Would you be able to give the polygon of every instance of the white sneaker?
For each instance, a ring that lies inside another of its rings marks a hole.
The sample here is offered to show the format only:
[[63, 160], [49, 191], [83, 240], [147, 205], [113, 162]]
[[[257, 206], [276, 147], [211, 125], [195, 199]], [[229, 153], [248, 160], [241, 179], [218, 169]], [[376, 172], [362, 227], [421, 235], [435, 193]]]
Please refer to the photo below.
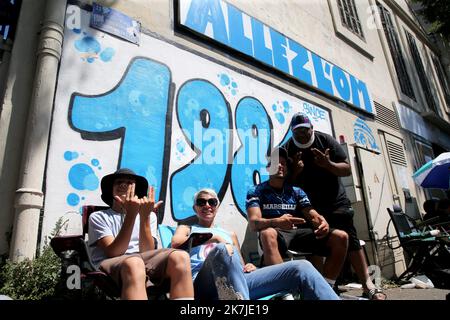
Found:
[[288, 293], [281, 297], [282, 300], [295, 300], [292, 294], [290, 293]]

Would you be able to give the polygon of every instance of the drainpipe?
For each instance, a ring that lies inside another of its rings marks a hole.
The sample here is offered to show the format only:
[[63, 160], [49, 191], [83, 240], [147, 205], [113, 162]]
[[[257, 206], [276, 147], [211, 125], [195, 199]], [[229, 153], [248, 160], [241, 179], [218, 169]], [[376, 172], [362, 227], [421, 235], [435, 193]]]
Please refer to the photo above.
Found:
[[29, 110], [25, 140], [18, 186], [15, 199], [15, 217], [10, 252], [10, 258], [14, 261], [19, 261], [28, 258], [32, 259], [36, 252], [40, 213], [43, 207], [44, 199], [43, 189], [44, 175], [55, 89], [58, 68], [61, 55], [66, 5], [66, 0], [48, 0], [40, 33], [41, 34], [37, 51], [37, 63], [33, 88]]

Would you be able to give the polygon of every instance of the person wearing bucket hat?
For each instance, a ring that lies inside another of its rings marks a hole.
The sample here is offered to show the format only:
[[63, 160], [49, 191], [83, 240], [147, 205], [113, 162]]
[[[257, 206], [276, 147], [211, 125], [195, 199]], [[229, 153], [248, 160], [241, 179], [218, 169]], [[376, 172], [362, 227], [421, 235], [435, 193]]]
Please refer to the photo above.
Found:
[[155, 203], [153, 187], [148, 188], [147, 180], [130, 169], [122, 168], [115, 172], [103, 177], [101, 183], [102, 199], [110, 208], [92, 213], [89, 218], [89, 246], [94, 264], [109, 275], [121, 288], [121, 299], [147, 299], [146, 287], [151, 284], [160, 284], [166, 279], [170, 279], [170, 299], [193, 299], [193, 284], [190, 275], [190, 264], [189, 257], [185, 251], [173, 249], [156, 249], [156, 239], [152, 236], [156, 234], [156, 212], [162, 201]]
[[121, 168], [115, 172], [110, 174], [103, 177], [101, 181], [101, 188], [102, 192], [101, 197], [104, 202], [110, 206], [113, 206], [113, 184], [116, 179], [121, 178], [132, 178], [135, 182], [135, 193], [139, 199], [147, 195], [148, 188], [148, 184], [147, 179], [143, 177], [135, 174], [131, 169], [125, 168]]
[[351, 168], [345, 151], [333, 137], [325, 133], [314, 130], [312, 122], [307, 115], [298, 112], [292, 116], [290, 127], [293, 136], [282, 146], [288, 151], [289, 156], [294, 160], [288, 179], [294, 186], [300, 187], [306, 192], [313, 207], [325, 217], [331, 227], [345, 231], [349, 237], [348, 251], [349, 259], [357, 275], [363, 286], [364, 292], [370, 299], [383, 300], [387, 297], [380, 289], [376, 288], [369, 276], [367, 264], [353, 221], [354, 211], [339, 178], [351, 175]]
[[261, 183], [253, 187], [248, 191], [246, 201], [246, 208], [249, 219], [250, 229], [259, 232], [259, 239], [263, 252], [263, 265], [269, 265], [280, 264], [287, 255], [288, 250], [310, 252], [320, 257], [327, 256], [324, 268], [324, 276], [328, 283], [334, 283], [342, 268], [347, 250], [347, 234], [341, 230], [330, 229], [326, 220], [314, 209], [305, 193], [301, 188], [292, 186], [287, 180], [290, 159], [285, 148], [275, 148], [271, 154], [268, 166], [269, 180]]

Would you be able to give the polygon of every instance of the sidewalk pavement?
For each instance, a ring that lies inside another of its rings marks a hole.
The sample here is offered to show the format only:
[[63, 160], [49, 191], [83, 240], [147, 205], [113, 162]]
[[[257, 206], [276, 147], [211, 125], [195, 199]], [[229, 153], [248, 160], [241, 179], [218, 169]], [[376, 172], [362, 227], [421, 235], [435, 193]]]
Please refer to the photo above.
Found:
[[[387, 296], [387, 300], [446, 300], [450, 299], [450, 290], [446, 289], [441, 289], [433, 288], [423, 289], [417, 288], [409, 289], [405, 289], [398, 287], [393, 288], [382, 289]], [[362, 298], [362, 289], [347, 288], [344, 286], [339, 286], [339, 288], [342, 292], [340, 296], [346, 299], [355, 299]]]

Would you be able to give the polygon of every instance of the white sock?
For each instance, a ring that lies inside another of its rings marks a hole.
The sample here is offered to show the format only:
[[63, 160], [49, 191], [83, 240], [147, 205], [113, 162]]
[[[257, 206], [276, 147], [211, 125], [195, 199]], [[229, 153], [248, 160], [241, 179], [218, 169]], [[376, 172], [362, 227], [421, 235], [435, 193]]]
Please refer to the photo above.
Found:
[[194, 300], [194, 297], [181, 297], [172, 299], [170, 300]]
[[330, 284], [331, 287], [334, 287], [336, 280], [332, 280], [327, 278], [324, 279], [326, 280], [328, 284]]

